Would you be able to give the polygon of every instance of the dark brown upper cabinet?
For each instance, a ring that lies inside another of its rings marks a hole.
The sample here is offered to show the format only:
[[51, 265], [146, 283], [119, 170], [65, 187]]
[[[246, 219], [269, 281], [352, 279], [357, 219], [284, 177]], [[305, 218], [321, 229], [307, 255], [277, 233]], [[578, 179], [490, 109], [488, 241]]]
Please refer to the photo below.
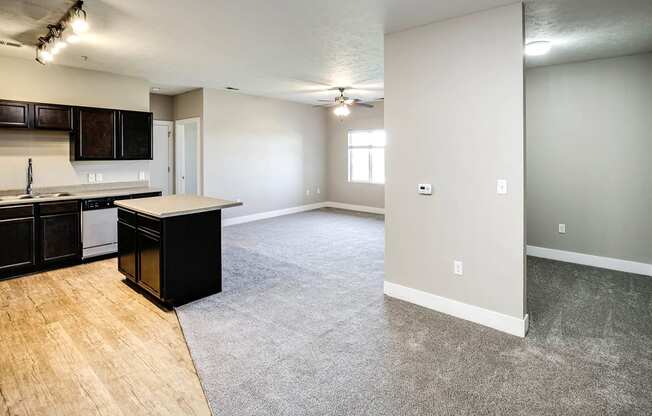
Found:
[[153, 114], [149, 112], [131, 111], [89, 107], [78, 107], [56, 104], [38, 103], [4, 100], [0, 100], [0, 128], [18, 128], [52, 130], [69, 131], [71, 143], [71, 160], [151, 160], [153, 156]]
[[119, 153], [118, 158], [128, 160], [137, 160], [152, 159], [152, 134], [153, 118], [152, 113], [148, 112], [124, 111], [119, 111], [120, 128], [119, 137]]
[[68, 106], [47, 104], [34, 104], [34, 128], [52, 130], [61, 130], [68, 131], [72, 130], [72, 107]]
[[32, 104], [25, 102], [10, 101], [4, 100], [0, 100], [0, 127], [27, 128], [32, 128], [32, 119], [31, 115], [32, 111]]
[[71, 135], [71, 148], [74, 160], [111, 160], [116, 159], [117, 155], [118, 112], [115, 110], [95, 108], [80, 107], [74, 109], [73, 114], [74, 125]]

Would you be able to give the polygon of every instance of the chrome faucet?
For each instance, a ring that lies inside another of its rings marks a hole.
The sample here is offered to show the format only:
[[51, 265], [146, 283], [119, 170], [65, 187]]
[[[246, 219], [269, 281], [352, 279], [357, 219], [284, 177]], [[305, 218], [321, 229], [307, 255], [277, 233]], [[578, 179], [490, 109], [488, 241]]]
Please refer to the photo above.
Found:
[[26, 194], [28, 195], [32, 195], [33, 172], [32, 165], [32, 160], [30, 157], [28, 160], [27, 181]]

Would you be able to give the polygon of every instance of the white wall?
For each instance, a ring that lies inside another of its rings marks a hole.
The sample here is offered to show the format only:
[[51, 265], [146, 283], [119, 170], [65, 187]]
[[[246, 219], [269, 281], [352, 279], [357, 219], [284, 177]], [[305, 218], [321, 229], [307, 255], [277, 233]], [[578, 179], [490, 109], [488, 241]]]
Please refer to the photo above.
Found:
[[[0, 56], [0, 98], [5, 99], [101, 107], [145, 111], [149, 110], [149, 85], [146, 80], [55, 65], [42, 66], [34, 61]], [[102, 173], [105, 182], [138, 181], [140, 170], [149, 175], [149, 161], [75, 162], [70, 161], [68, 133], [12, 129], [0, 129], [0, 189], [20, 189], [25, 187], [27, 158], [32, 156], [34, 165], [34, 187], [69, 185], [87, 183], [87, 173]]]
[[[212, 89], [203, 89], [203, 131], [204, 195], [243, 201], [243, 206], [223, 211], [224, 217], [240, 216], [292, 207], [326, 200], [326, 117], [322, 109], [306, 105], [265, 98], [255, 97]], [[310, 190], [310, 195], [306, 196], [306, 190]], [[316, 193], [319, 186], [321, 194]]]
[[[527, 122], [527, 240], [530, 245], [652, 264], [652, 54], [632, 56], [531, 69], [526, 72]], [[558, 223], [567, 224], [567, 234], [558, 234]]]
[[383, 101], [373, 102], [374, 108], [368, 108], [357, 106], [353, 108], [350, 115], [345, 118], [339, 118], [333, 114], [333, 108], [325, 109], [327, 115], [328, 143], [328, 161], [327, 168], [329, 201], [380, 208], [384, 208], [384, 185], [372, 184], [350, 183], [348, 179], [348, 130], [384, 129], [384, 106]]
[[[523, 43], [522, 6], [518, 3], [385, 36], [385, 127], [388, 137], [386, 199], [386, 280], [398, 285], [502, 314], [522, 321], [525, 312], [524, 245], [524, 230]], [[495, 181], [500, 178], [509, 180], [509, 195], [497, 195]], [[433, 196], [417, 195], [417, 183], [433, 184]], [[453, 275], [453, 263], [456, 259], [464, 262], [464, 276]]]

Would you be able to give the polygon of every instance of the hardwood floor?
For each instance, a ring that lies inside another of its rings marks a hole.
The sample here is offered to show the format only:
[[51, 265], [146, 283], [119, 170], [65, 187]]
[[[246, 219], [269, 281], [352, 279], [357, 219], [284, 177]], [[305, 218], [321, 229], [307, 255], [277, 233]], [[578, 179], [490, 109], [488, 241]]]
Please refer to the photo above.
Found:
[[160, 309], [122, 282], [115, 260], [112, 259], [0, 282], [0, 415], [211, 415], [191, 360], [175, 314]]

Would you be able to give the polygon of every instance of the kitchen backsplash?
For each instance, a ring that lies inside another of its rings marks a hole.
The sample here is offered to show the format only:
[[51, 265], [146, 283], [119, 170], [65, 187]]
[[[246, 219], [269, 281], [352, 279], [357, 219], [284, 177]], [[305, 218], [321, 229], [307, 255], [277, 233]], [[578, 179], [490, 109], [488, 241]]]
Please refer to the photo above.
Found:
[[109, 161], [87, 162], [71, 162], [70, 157], [69, 133], [13, 129], [9, 130], [2, 129], [0, 133], [0, 189], [20, 189], [26, 185], [27, 160], [31, 157], [33, 161], [34, 187], [45, 187], [84, 184], [89, 183], [89, 174], [94, 175], [96, 182], [126, 182], [142, 180], [149, 180], [150, 161]]

